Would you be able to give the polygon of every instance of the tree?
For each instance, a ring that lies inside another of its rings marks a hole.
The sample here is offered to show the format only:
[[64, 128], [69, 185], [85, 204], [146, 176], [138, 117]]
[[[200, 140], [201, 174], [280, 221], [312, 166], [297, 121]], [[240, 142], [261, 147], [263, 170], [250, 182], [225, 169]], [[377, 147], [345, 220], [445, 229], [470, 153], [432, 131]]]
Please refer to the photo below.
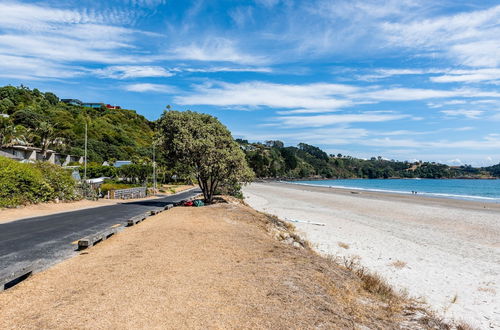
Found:
[[175, 111], [165, 111], [158, 122], [159, 144], [162, 151], [163, 161], [170, 166], [181, 169], [185, 172], [180, 174], [195, 176], [204, 196], [205, 202], [212, 203], [215, 192], [220, 191], [234, 193], [238, 190], [240, 182], [249, 182], [253, 177], [253, 172], [248, 166], [243, 152], [233, 138], [229, 130], [214, 117], [209, 115], [188, 111], [183, 112]]

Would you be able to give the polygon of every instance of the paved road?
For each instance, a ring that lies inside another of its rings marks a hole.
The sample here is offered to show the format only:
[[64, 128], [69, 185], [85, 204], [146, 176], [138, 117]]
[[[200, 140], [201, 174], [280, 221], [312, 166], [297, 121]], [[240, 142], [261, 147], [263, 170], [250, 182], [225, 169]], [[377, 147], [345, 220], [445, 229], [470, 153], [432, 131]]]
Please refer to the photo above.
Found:
[[93, 234], [117, 224], [124, 224], [130, 217], [142, 214], [156, 207], [164, 207], [165, 205], [193, 197], [200, 193], [199, 188], [170, 196], [158, 199], [133, 202], [67, 212], [15, 221], [0, 225], [0, 279], [10, 273], [36, 262], [38, 270], [46, 268], [60, 261], [75, 255], [77, 246], [73, 242], [88, 235]]

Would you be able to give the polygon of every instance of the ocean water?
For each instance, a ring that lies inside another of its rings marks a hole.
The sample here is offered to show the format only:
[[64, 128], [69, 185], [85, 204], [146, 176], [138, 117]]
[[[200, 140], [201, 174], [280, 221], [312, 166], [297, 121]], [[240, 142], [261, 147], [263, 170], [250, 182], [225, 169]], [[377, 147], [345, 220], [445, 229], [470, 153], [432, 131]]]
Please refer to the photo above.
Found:
[[497, 203], [500, 203], [500, 180], [478, 180], [456, 179], [341, 179], [337, 180], [298, 181], [290, 182], [291, 183], [318, 186], [323, 186], [352, 189], [407, 194], [411, 194], [414, 190], [420, 195], [432, 197], [450, 198], [472, 200]]

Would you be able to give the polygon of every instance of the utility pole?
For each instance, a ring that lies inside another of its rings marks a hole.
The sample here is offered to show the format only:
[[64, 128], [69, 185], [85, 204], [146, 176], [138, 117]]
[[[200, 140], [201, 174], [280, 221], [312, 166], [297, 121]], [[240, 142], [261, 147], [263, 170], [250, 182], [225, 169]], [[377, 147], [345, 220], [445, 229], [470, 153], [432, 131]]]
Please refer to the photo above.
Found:
[[157, 189], [156, 174], [156, 169], [155, 152], [155, 141], [153, 141], [153, 190], [155, 194], [157, 193]]
[[85, 138], [84, 155], [84, 181], [86, 184], [87, 172], [87, 128], [87, 122], [85, 122]]

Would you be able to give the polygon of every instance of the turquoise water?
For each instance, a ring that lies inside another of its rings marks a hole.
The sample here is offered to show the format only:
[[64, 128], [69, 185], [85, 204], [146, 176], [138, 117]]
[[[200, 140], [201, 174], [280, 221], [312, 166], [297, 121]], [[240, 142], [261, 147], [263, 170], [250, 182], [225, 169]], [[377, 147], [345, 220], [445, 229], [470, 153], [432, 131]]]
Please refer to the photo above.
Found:
[[423, 195], [433, 197], [452, 198], [472, 200], [500, 203], [500, 180], [481, 180], [447, 179], [341, 179], [339, 180], [301, 181], [295, 181], [290, 183], [311, 185], [375, 191], [407, 194], [411, 194], [412, 191], [416, 191], [419, 195]]

